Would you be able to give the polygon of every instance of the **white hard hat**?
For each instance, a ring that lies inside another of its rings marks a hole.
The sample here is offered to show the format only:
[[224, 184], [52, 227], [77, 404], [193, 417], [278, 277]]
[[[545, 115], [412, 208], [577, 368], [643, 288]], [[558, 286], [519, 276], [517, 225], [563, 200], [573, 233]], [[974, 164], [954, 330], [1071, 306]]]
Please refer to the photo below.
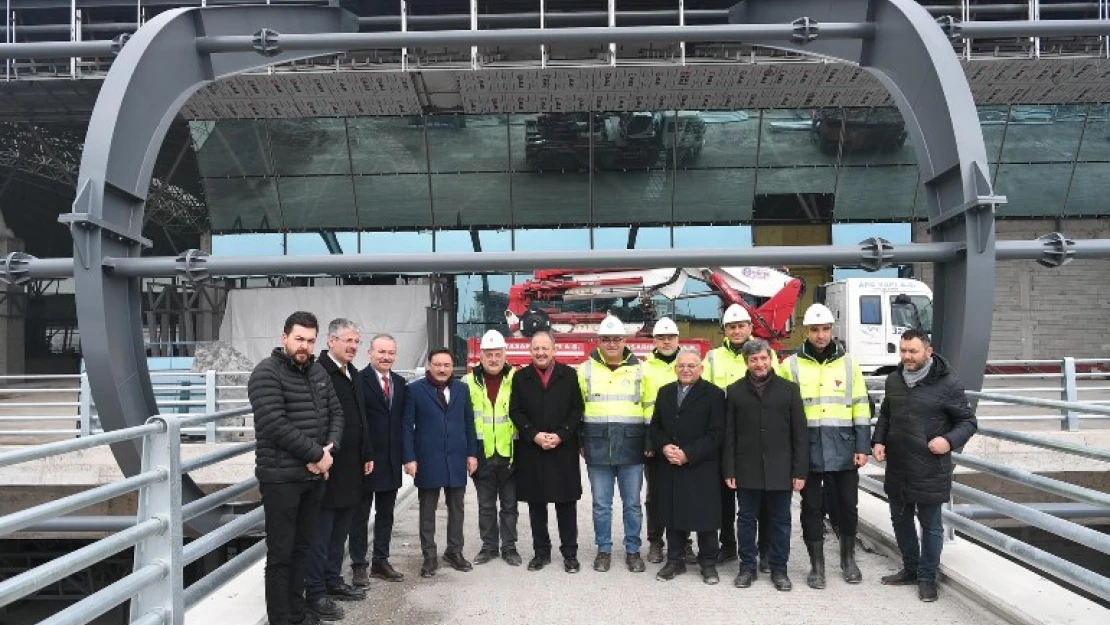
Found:
[[673, 320], [668, 317], [663, 317], [657, 320], [653, 328], [653, 336], [668, 335], [679, 336], [679, 331], [677, 326]]
[[495, 349], [504, 349], [507, 347], [506, 342], [502, 334], [496, 330], [491, 329], [483, 335], [480, 345], [480, 350]]
[[601, 323], [597, 332], [598, 336], [625, 336], [626, 334], [623, 323], [616, 317], [608, 314]]
[[726, 310], [721, 321], [722, 327], [731, 323], [746, 322], [751, 323], [751, 318], [747, 310], [739, 304], [731, 304]]
[[828, 307], [822, 304], [817, 303], [810, 306], [806, 311], [803, 320], [803, 325], [808, 326], [816, 325], [835, 324], [835, 319], [833, 313]]

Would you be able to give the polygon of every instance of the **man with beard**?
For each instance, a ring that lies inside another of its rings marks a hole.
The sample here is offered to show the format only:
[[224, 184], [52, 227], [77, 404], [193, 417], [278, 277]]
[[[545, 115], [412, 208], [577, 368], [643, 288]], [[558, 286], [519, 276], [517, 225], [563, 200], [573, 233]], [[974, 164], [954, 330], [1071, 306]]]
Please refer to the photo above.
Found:
[[317, 318], [310, 312], [298, 311], [287, 317], [279, 346], [253, 370], [248, 382], [248, 396], [254, 414], [256, 475], [264, 508], [267, 554], [265, 569], [265, 599], [268, 622], [272, 625], [315, 625], [319, 620], [306, 610], [304, 591], [306, 556], [324, 489], [324, 482], [333, 463], [333, 453], [337, 453], [344, 428], [343, 410], [326, 371], [315, 362], [314, 352], [318, 329]]
[[[903, 570], [880, 579], [884, 585], [918, 585], [919, 600], [927, 602], [937, 601], [936, 575], [943, 545], [942, 507], [950, 498], [953, 471], [952, 450], [962, 448], [976, 431], [977, 422], [961, 383], [945, 359], [934, 353], [928, 335], [912, 328], [902, 334], [900, 342], [901, 367], [887, 376], [884, 397], [873, 437], [873, 450], [876, 461], [887, 461], [884, 489], [888, 496], [893, 528], [903, 561]], [[914, 523], [915, 512], [922, 529], [920, 543]]]

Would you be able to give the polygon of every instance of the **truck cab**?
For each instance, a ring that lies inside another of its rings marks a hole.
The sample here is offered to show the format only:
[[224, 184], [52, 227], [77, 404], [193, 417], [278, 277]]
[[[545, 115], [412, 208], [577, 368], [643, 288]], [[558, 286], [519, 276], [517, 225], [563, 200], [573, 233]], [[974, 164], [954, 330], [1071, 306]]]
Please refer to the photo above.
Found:
[[904, 331], [914, 327], [931, 334], [932, 326], [932, 291], [928, 286], [917, 280], [905, 278], [850, 278], [829, 283], [818, 289], [817, 300], [829, 307], [836, 319], [833, 329], [834, 334], [858, 362], [865, 375], [883, 375], [895, 369], [900, 361], [898, 348], [899, 338]]

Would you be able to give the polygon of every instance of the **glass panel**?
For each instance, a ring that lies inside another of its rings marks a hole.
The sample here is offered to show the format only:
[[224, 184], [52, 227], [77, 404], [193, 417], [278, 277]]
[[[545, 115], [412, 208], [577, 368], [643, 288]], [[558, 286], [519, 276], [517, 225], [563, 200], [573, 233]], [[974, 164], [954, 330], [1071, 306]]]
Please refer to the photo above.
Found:
[[1064, 212], [1068, 216], [1105, 216], [1107, 212], [1107, 198], [1110, 198], [1110, 163], [1079, 163], [1076, 167], [1071, 185], [1070, 192]]
[[412, 173], [427, 172], [423, 118], [419, 116], [403, 117], [373, 117], [353, 118], [348, 120], [348, 138], [353, 171], [358, 174], [389, 173]]
[[284, 239], [281, 233], [265, 233], [245, 234], [217, 235], [212, 236], [212, 254], [219, 256], [248, 256], [255, 255], [276, 256], [284, 254]]
[[1057, 117], [1057, 107], [1045, 106], [1024, 106], [1016, 105], [1011, 108], [1009, 125], [1002, 150], [1001, 163], [1072, 162], [1078, 149], [1078, 140], [1083, 127], [1083, 118], [1075, 115], [1071, 107], [1064, 108], [1061, 115]]
[[[470, 230], [439, 230], [435, 232], [436, 252], [472, 252], [474, 248]], [[480, 252], [507, 252], [512, 250], [512, 233], [508, 230], [493, 230], [483, 229], [477, 231], [480, 242]]]
[[662, 169], [655, 169], [648, 171], [599, 171], [595, 173], [593, 188], [593, 221], [597, 224], [664, 223], [671, 222], [672, 172]]
[[198, 165], [201, 175], [207, 177], [242, 176], [255, 176], [273, 174], [269, 164], [267, 144], [264, 122], [253, 120], [221, 120], [216, 122], [192, 122], [191, 126]]
[[359, 221], [356, 215], [352, 184], [350, 176], [312, 176], [308, 177], [278, 177], [278, 187], [285, 227], [292, 230], [318, 229], [323, 228], [335, 229], [354, 228], [359, 227]]
[[1110, 104], [1091, 104], [1088, 110], [1087, 122], [1079, 157], [1079, 161], [1105, 161], [1110, 160]]
[[869, 296], [860, 296], [859, 300], [860, 308], [860, 323], [863, 325], [882, 325], [882, 316], [881, 297], [877, 295]]
[[1022, 216], [1056, 216], [1062, 213], [1067, 188], [1072, 168], [1071, 164], [1038, 164], [1034, 165], [1016, 164], [1002, 164], [995, 189], [996, 192], [1007, 196], [1008, 203], [999, 206], [997, 210], [999, 216], [1005, 217]]
[[907, 223], [869, 223], [867, 224], [834, 224], [832, 228], [832, 245], [857, 245], [860, 241], [872, 237], [881, 237], [895, 244], [910, 243], [912, 236], [912, 226]]
[[[759, 116], [757, 111], [690, 112], [681, 110], [678, 114], [679, 127], [675, 129], [672, 121], [673, 112], [667, 112], [663, 135], [664, 146], [677, 140], [680, 150], [678, 167], [747, 167], [756, 165], [756, 151], [759, 132]], [[704, 141], [699, 140], [699, 132], [704, 132]], [[686, 158], [682, 157], [682, 149], [686, 149]], [[668, 155], [668, 163], [672, 162]]]
[[428, 128], [428, 143], [430, 150], [432, 172], [462, 172], [479, 171], [502, 172], [508, 169], [509, 161], [506, 126], [506, 115], [432, 115], [425, 118]]
[[826, 193], [834, 193], [836, 189], [836, 169], [832, 167], [798, 167], [794, 168], [759, 168], [756, 180], [756, 192], [760, 194]]
[[300, 119], [275, 119], [269, 121], [270, 142], [275, 170], [280, 175], [335, 174], [350, 174], [350, 156], [348, 152], [345, 123], [343, 119], [304, 118]]
[[843, 143], [841, 158], [842, 165], [880, 164], [916, 164], [916, 154], [899, 110], [895, 107], [879, 107], [875, 108], [823, 108], [817, 113], [819, 124], [829, 124], [828, 133], [818, 133], [823, 137], [831, 137], [834, 141], [838, 139]]
[[[674, 224], [718, 222], [734, 223], [751, 220], [754, 179], [754, 169], [714, 169], [710, 170], [677, 170], [676, 175], [673, 218]], [[676, 247], [678, 239], [676, 230]]]
[[354, 180], [355, 195], [357, 202], [360, 227], [372, 229], [385, 229], [411, 227], [428, 227], [431, 222], [431, 209], [427, 176], [411, 174], [392, 176], [357, 176]]
[[517, 226], [539, 225], [559, 225], [588, 224], [590, 219], [589, 177], [587, 172], [538, 172], [534, 173], [512, 173], [512, 208], [514, 221]]
[[271, 231], [279, 230], [283, 227], [276, 189], [273, 178], [243, 178], [239, 179], [205, 178], [204, 183], [206, 203], [208, 207], [210, 224], [213, 232], [254, 230]]
[[815, 122], [822, 121], [820, 116], [815, 120], [815, 111], [800, 109], [782, 109], [763, 111], [762, 130], [759, 152], [759, 165], [767, 167], [779, 166], [820, 165], [828, 165], [835, 164], [837, 159], [837, 148], [836, 139], [839, 135], [839, 128], [831, 138], [823, 140], [815, 127]]
[[[290, 233], [287, 237], [287, 255], [326, 255], [330, 253], [322, 236], [318, 233]], [[353, 250], [344, 249], [344, 253], [351, 253]]]
[[504, 313], [508, 307], [510, 287], [512, 283], [512, 276], [505, 274], [482, 275], [476, 274], [464, 274], [456, 276], [456, 283], [458, 290], [457, 334], [465, 340], [470, 337], [479, 337], [490, 329], [497, 329], [507, 336], [509, 335]]
[[399, 232], [362, 232], [360, 235], [362, 254], [423, 253], [432, 253], [432, 231], [407, 232], [401, 231]]
[[529, 171], [526, 159], [526, 136], [534, 132], [536, 115], [509, 115], [509, 140], [508, 153], [511, 171]]
[[998, 161], [1000, 150], [1009, 112], [1009, 106], [977, 106], [979, 121], [983, 134], [988, 161], [992, 166], [992, 174]]
[[834, 217], [835, 221], [882, 220], [908, 219], [912, 217], [919, 173], [918, 168], [913, 166], [862, 167], [845, 167], [841, 169], [834, 207]]
[[690, 226], [674, 228], [674, 248], [706, 248], [751, 247], [752, 243], [750, 226]]
[[495, 227], [512, 227], [512, 215], [510, 211], [510, 173], [465, 173], [463, 174], [432, 174], [432, 181], [436, 228], [450, 228], [473, 225]]
[[515, 234], [515, 249], [530, 251], [543, 250], [548, 251], [571, 250], [588, 250], [590, 246], [588, 230], [582, 229], [518, 229]]

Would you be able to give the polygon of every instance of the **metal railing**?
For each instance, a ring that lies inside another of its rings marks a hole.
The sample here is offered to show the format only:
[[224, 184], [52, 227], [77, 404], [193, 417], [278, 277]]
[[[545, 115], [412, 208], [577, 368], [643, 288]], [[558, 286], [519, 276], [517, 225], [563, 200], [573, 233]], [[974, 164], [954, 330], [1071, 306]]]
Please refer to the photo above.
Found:
[[142, 465], [137, 475], [0, 517], [0, 537], [32, 528], [65, 514], [132, 492], [138, 492], [138, 512], [125, 528], [82, 548], [0, 582], [0, 604], [2, 608], [68, 576], [134, 546], [133, 572], [41, 622], [47, 625], [83, 625], [130, 599], [130, 623], [180, 625], [188, 608], [261, 559], [265, 553], [265, 541], [261, 541], [186, 588], [183, 567], [262, 524], [263, 516], [261, 507], [238, 517], [186, 545], [183, 536], [183, 523], [257, 487], [257, 480], [253, 477], [182, 506], [180, 477], [191, 469], [209, 465], [254, 450], [253, 442], [234, 447], [234, 453], [220, 451], [183, 463], [181, 459], [181, 432], [189, 428], [245, 415], [248, 407], [217, 413], [183, 417], [171, 414], [154, 416], [144, 425], [0, 453], [0, 468], [29, 463], [67, 453], [133, 440], [142, 440]]

